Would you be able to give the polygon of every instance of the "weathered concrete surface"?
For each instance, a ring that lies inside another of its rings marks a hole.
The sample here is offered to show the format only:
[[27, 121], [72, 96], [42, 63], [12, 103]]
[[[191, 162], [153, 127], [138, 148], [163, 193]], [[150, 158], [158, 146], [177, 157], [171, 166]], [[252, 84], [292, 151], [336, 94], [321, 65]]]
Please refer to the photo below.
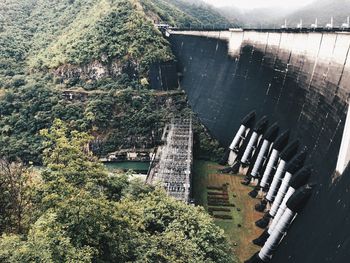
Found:
[[[350, 214], [344, 214], [344, 210], [348, 207], [349, 188], [340, 183], [348, 179], [341, 178], [333, 184], [332, 179], [336, 166], [348, 108], [348, 99], [350, 88], [350, 57], [349, 53], [350, 35], [338, 33], [304, 33], [246, 32], [177, 32], [169, 38], [177, 58], [179, 70], [184, 74], [180, 84], [187, 92], [191, 106], [208, 128], [224, 145], [228, 145], [230, 141], [239, 127], [240, 119], [254, 108], [260, 116], [265, 115], [269, 116], [270, 122], [278, 121], [282, 129], [291, 129], [293, 137], [298, 138], [309, 148], [308, 162], [314, 165], [315, 170], [312, 180], [318, 183], [315, 193], [302, 214], [297, 218], [288, 235], [283, 241], [272, 262], [301, 262], [305, 263], [322, 262], [347, 262], [350, 252], [350, 243], [345, 236], [350, 236], [350, 228], [343, 229], [344, 233], [331, 233], [333, 242], [339, 243], [327, 245], [327, 239], [330, 235], [330, 229], [340, 231], [340, 227], [330, 227], [332, 218], [338, 224], [346, 225], [350, 218]], [[348, 159], [349, 145], [346, 141], [340, 156], [345, 156], [340, 171], [344, 169]], [[323, 217], [330, 221], [326, 224], [328, 229], [324, 227]], [[335, 204], [336, 195], [340, 204]], [[333, 215], [327, 215], [328, 211], [332, 211]], [[338, 234], [340, 239], [335, 241]]]

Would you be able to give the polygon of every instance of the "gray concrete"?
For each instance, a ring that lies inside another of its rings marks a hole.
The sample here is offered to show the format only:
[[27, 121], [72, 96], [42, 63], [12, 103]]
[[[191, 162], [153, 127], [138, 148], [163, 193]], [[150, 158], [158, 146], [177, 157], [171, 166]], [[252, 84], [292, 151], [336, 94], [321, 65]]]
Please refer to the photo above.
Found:
[[191, 177], [193, 142], [192, 119], [173, 119], [171, 123], [165, 127], [162, 139], [164, 144], [158, 147], [155, 158], [152, 162], [150, 171], [146, 181], [151, 184], [155, 185], [159, 184], [165, 189], [168, 195], [184, 202], [188, 203], [190, 199], [191, 187]]
[[[286, 78], [291, 77], [296, 79], [297, 83], [304, 87], [307, 94], [298, 120], [314, 118], [313, 113], [304, 105], [316, 103], [320, 96], [326, 101], [330, 111], [337, 111], [331, 107], [334, 100], [340, 101], [344, 104], [348, 104], [350, 76], [350, 56], [349, 52], [350, 42], [350, 34], [345, 32], [308, 32], [300, 33], [292, 32], [244, 31], [240, 32], [218, 31], [174, 31], [170, 34], [180, 35], [197, 36], [223, 40], [228, 42], [228, 54], [234, 58], [239, 59], [243, 47], [250, 46], [252, 49], [251, 56], [257, 51], [262, 52], [264, 56], [261, 61], [261, 66], [273, 68], [282, 76], [282, 82], [277, 84], [279, 91], [275, 94], [277, 102], [276, 109], [285, 87]], [[338, 174], [342, 174], [350, 159], [350, 139], [347, 141], [348, 135], [344, 133], [342, 145], [339, 151], [339, 159], [336, 171]], [[266, 88], [267, 94], [270, 90], [270, 86], [274, 84], [272, 79]], [[326, 112], [322, 117], [326, 121], [329, 117]], [[240, 73], [249, 77], [250, 71]], [[321, 131], [328, 127], [320, 126], [318, 131]], [[350, 132], [350, 128], [344, 132]], [[220, 72], [218, 72], [218, 79], [220, 76]]]

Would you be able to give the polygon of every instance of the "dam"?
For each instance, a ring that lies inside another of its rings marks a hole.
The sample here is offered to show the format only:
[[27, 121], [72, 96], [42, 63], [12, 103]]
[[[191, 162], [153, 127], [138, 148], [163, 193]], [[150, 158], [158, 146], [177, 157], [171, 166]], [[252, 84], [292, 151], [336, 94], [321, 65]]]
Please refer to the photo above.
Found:
[[240, 121], [248, 112], [255, 110], [259, 118], [266, 115], [271, 123], [277, 122], [282, 130], [290, 129], [292, 139], [297, 139], [308, 149], [306, 162], [312, 165], [314, 170], [310, 180], [316, 184], [311, 198], [304, 209], [296, 219], [275, 253], [271, 262], [293, 262], [297, 263], [330, 262], [347, 262], [350, 255], [350, 200], [349, 196], [350, 184], [350, 172], [346, 169], [349, 159], [350, 121], [348, 115], [348, 103], [350, 87], [350, 37], [349, 33], [333, 32], [264, 32], [246, 31], [240, 32], [218, 31], [175, 31], [168, 37], [177, 60], [177, 66], [181, 76], [180, 85], [186, 91], [190, 105], [215, 138], [227, 148], [240, 125]]

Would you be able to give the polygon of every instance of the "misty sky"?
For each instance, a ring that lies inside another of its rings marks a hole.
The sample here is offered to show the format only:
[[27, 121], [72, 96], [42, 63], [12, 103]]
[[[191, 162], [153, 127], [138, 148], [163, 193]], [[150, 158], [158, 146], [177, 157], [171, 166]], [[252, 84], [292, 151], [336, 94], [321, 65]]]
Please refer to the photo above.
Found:
[[314, 1], [316, 0], [204, 0], [204, 1], [217, 7], [228, 6], [232, 6], [237, 7], [243, 9], [264, 8], [273, 7], [296, 8], [301, 7]]

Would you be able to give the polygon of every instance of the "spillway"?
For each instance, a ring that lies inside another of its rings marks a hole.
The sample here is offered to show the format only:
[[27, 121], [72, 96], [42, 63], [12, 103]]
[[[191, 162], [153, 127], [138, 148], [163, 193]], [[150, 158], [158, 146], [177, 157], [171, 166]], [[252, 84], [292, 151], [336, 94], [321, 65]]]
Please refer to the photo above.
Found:
[[302, 144], [308, 147], [308, 163], [313, 164], [315, 170], [310, 181], [317, 183], [314, 193], [302, 213], [298, 216], [287, 235], [283, 240], [271, 262], [293, 262], [297, 263], [330, 262], [348, 262], [350, 255], [350, 171], [345, 170], [349, 157], [350, 121], [347, 117], [350, 86], [350, 34], [327, 32], [310, 32], [300, 33], [274, 32], [182, 31], [172, 32], [169, 40], [178, 63], [178, 70], [181, 74], [181, 86], [186, 92], [192, 108], [198, 115], [203, 123], [224, 146], [228, 147], [234, 135], [239, 128], [241, 118], [254, 109], [259, 117], [267, 115], [271, 124], [276, 121], [282, 129], [291, 129], [291, 138], [300, 140]]

